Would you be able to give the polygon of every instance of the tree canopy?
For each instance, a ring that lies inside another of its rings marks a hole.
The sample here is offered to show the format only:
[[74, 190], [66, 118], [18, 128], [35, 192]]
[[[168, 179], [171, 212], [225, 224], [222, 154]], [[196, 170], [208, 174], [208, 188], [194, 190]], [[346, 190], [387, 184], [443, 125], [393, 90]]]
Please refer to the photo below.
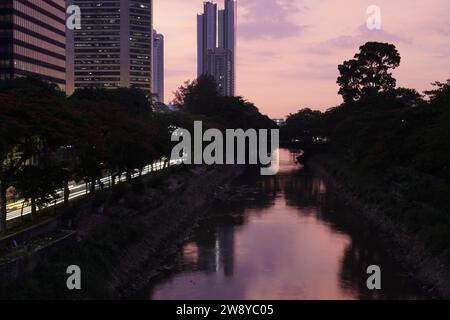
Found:
[[353, 59], [349, 60], [338, 66], [340, 75], [337, 81], [340, 87], [339, 94], [342, 95], [345, 102], [357, 101], [363, 97], [374, 95], [380, 92], [392, 90], [396, 87], [396, 80], [389, 71], [396, 68], [400, 65], [401, 58], [399, 53], [394, 45], [386, 43], [373, 42], [369, 42], [360, 47], [360, 52], [356, 54]]

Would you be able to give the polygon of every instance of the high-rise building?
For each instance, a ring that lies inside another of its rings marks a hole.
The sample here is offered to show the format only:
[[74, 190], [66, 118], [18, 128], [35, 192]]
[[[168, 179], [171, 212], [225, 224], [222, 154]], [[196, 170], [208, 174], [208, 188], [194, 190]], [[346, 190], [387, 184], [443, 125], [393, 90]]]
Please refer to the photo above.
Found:
[[9, 79], [22, 76], [37, 75], [43, 79], [58, 84], [63, 91], [66, 85], [65, 76], [66, 72], [65, 51], [66, 36], [65, 29], [66, 22], [65, 0], [1, 0], [0, 5], [0, 79]]
[[210, 2], [204, 2], [204, 13], [197, 16], [197, 23], [198, 65], [198, 76], [202, 75], [207, 73], [207, 52], [210, 50], [214, 50], [217, 46], [217, 4]]
[[164, 36], [154, 31], [153, 36], [153, 57], [152, 80], [152, 85], [153, 89], [152, 91], [155, 96], [155, 100], [159, 102], [164, 103]]
[[234, 96], [236, 83], [236, 70], [235, 66], [236, 60], [236, 41], [237, 19], [237, 4], [235, 0], [225, 0], [224, 9], [217, 11], [217, 4], [210, 2], [204, 2], [204, 13], [197, 16], [197, 34], [198, 68], [198, 76], [205, 75], [211, 75], [217, 80], [219, 93], [224, 96]]
[[152, 0], [67, 0], [68, 4], [78, 5], [81, 10], [81, 30], [67, 30], [67, 55], [68, 59], [67, 68], [67, 77], [68, 93], [71, 94], [76, 88], [97, 87], [101, 88], [134, 87], [139, 88], [150, 94], [152, 90], [152, 45], [153, 23], [153, 5]]
[[224, 10], [219, 10], [218, 21], [218, 47], [224, 49], [228, 51], [230, 55], [231, 64], [230, 69], [230, 78], [229, 83], [231, 95], [235, 94], [236, 60], [236, 54], [237, 40], [236, 36], [237, 26], [237, 5], [236, 1], [232, 0], [225, 0]]
[[216, 49], [209, 50], [207, 54], [207, 74], [214, 76], [217, 84], [219, 94], [226, 96], [233, 96], [233, 90], [232, 92], [233, 84], [233, 72], [232, 67], [233, 63], [232, 58], [230, 51], [224, 48], [214, 48]]

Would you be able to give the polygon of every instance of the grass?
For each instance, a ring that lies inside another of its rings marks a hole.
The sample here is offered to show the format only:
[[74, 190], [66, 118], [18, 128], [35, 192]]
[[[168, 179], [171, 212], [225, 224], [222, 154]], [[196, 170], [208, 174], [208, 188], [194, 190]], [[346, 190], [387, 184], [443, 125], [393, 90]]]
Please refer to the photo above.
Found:
[[57, 231], [51, 232], [47, 234], [33, 239], [29, 242], [23, 244], [16, 248], [15, 249], [3, 252], [0, 252], [0, 263], [7, 262], [26, 255], [27, 253], [32, 252], [38, 249], [46, 246], [52, 243], [57, 240], [62, 238], [68, 234], [63, 232]]

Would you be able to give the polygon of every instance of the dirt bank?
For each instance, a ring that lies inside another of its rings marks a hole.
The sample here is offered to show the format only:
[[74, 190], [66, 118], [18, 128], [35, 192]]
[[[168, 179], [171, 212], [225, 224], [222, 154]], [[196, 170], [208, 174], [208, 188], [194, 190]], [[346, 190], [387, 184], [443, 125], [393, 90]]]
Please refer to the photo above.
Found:
[[404, 226], [394, 221], [385, 214], [386, 209], [379, 205], [366, 203], [351, 192], [349, 188], [342, 183], [320, 162], [320, 158], [315, 157], [306, 161], [306, 166], [321, 174], [344, 201], [360, 215], [354, 218], [361, 219], [363, 228], [368, 228], [375, 229], [381, 243], [390, 257], [408, 271], [408, 275], [416, 281], [421, 284], [423, 290], [429, 297], [434, 298], [450, 299], [450, 268], [444, 258], [440, 256], [433, 255], [425, 249], [424, 241], [417, 236], [408, 232]]
[[[76, 231], [78, 236], [76, 243], [57, 252], [55, 256], [45, 260], [33, 271], [10, 283], [0, 283], [0, 299], [110, 299], [129, 298], [146, 286], [151, 279], [167, 269], [165, 262], [178, 251], [186, 238], [218, 194], [222, 186], [230, 183], [245, 171], [245, 166], [211, 166], [209, 167], [176, 167], [134, 180], [131, 185], [126, 184], [118, 185], [111, 191], [99, 192], [79, 205], [75, 206], [66, 214], [67, 226]], [[66, 290], [67, 266], [78, 265], [82, 273], [82, 290]]]
[[178, 251], [198, 221], [212, 203], [216, 192], [221, 185], [229, 183], [244, 172], [245, 167], [231, 166], [223, 166], [212, 169], [201, 167], [192, 170], [192, 175], [188, 181], [173, 181], [172, 194], [165, 199], [161, 206], [144, 215], [139, 218], [139, 223], [145, 231], [141, 239], [129, 246], [121, 257], [120, 262], [114, 269], [110, 284], [116, 297], [128, 297], [147, 285], [152, 278], [157, 276], [167, 268], [163, 263]]

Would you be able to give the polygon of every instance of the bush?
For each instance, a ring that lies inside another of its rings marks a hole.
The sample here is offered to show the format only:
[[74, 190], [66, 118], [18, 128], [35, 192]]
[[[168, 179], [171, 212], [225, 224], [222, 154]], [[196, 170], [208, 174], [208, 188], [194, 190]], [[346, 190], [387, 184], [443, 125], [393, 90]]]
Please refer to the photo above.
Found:
[[123, 198], [128, 192], [128, 190], [129, 190], [127, 185], [123, 183], [119, 183], [121, 184], [117, 184], [112, 190], [112, 195], [111, 197], [112, 201], [117, 202]]
[[133, 193], [138, 194], [143, 194], [145, 190], [145, 183], [141, 180], [143, 179], [136, 179], [131, 182], [131, 184]]

